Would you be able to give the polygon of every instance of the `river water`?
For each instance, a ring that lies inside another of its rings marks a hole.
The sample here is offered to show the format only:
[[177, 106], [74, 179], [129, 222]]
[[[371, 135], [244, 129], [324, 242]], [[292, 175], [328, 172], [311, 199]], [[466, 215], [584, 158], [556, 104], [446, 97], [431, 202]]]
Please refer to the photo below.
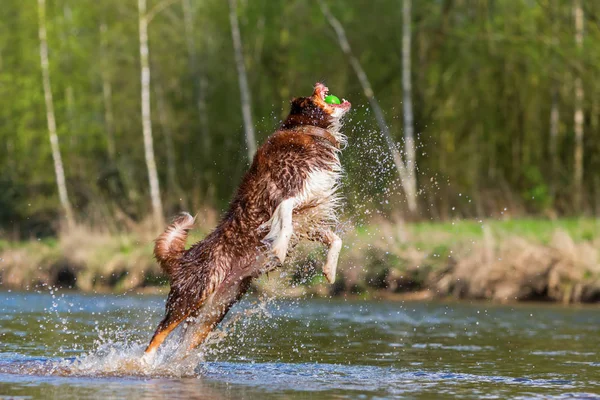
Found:
[[253, 399], [286, 398], [498, 398], [600, 398], [600, 308], [571, 308], [534, 304], [501, 306], [484, 303], [427, 303], [305, 298], [294, 301], [248, 297], [234, 307], [220, 328], [203, 348], [182, 360], [176, 354], [178, 333], [169, 341], [152, 366], [143, 366], [138, 360], [163, 312], [164, 296], [88, 295], [69, 293], [20, 293], [0, 292], [0, 397], [81, 399], [86, 398], [249, 398]]

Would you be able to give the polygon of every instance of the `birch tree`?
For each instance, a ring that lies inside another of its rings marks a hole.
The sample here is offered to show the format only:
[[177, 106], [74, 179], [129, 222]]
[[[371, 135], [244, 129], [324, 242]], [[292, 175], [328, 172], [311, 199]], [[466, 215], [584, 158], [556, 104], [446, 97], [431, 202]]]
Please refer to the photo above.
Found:
[[551, 176], [550, 177], [551, 180], [550, 185], [551, 196], [554, 197], [556, 192], [556, 179], [555, 175], [558, 170], [558, 138], [560, 117], [558, 101], [558, 89], [553, 86], [551, 97], [551, 105], [549, 131], [550, 138], [549, 143]]
[[[559, 101], [558, 81], [554, 76], [551, 80], [551, 105], [549, 127], [549, 142], [550, 164], [550, 195], [554, 201], [556, 194], [556, 188], [557, 180], [555, 174], [557, 173], [559, 161], [558, 156], [558, 140], [560, 117], [558, 99]], [[552, 4], [552, 50], [556, 53], [558, 46], [558, 8], [555, 0]], [[553, 53], [551, 61], [552, 70], [556, 70], [557, 58]]]
[[[417, 190], [416, 181], [416, 162], [413, 117], [412, 94], [411, 71], [411, 13], [412, 0], [403, 0], [403, 23], [402, 46], [402, 76], [403, 98], [404, 124], [404, 136], [406, 160], [406, 168], [408, 171], [407, 181], [406, 185], [411, 187], [407, 193], [411, 193], [416, 197]], [[416, 200], [413, 200], [411, 211], [416, 211], [417, 205]]]
[[248, 157], [251, 163], [256, 150], [256, 143], [253, 123], [252, 119], [251, 102], [251, 98], [244, 61], [242, 43], [237, 14], [237, 0], [229, 0], [229, 12], [231, 31], [238, 77], [244, 128]]
[[42, 73], [44, 95], [49, 136], [59, 197], [68, 227], [74, 226], [74, 218], [72, 208], [68, 196], [65, 176], [60, 149], [55, 117], [53, 99], [51, 88], [48, 53], [46, 22], [46, 5], [45, 0], [38, 0], [39, 34], [41, 67]]
[[[575, 100], [574, 125], [575, 137], [574, 160], [574, 205], [577, 210], [581, 210], [582, 200], [583, 165], [584, 149], [583, 151], [584, 130], [583, 126], [584, 122], [583, 106], [584, 92], [582, 80], [580, 75], [580, 71], [578, 68], [574, 84], [575, 88]], [[583, 44], [584, 17], [581, 0], [573, 0], [573, 8], [575, 27], [575, 40], [578, 54], [581, 55]]]
[[151, 118], [150, 87], [150, 71], [149, 58], [148, 35], [148, 26], [149, 18], [146, 8], [146, 0], [138, 0], [139, 30], [139, 44], [141, 75], [141, 110], [144, 144], [144, 150], [146, 163], [148, 174], [154, 222], [156, 227], [161, 227], [164, 223], [158, 176], [154, 153]]
[[375, 96], [371, 85], [365, 72], [357, 58], [353, 53], [349, 43], [344, 29], [340, 22], [331, 12], [326, 4], [322, 0], [318, 0], [323, 14], [335, 32], [340, 46], [342, 50], [347, 57], [350, 64], [359, 81], [364, 93], [368, 100], [371, 108], [375, 115], [376, 120], [389, 148], [395, 166], [399, 174], [401, 183], [407, 199], [407, 204], [410, 212], [416, 212], [417, 208], [416, 195], [416, 186], [413, 182], [415, 175], [411, 176], [410, 171], [403, 159], [402, 155], [398, 149], [387, 124], [382, 110]]

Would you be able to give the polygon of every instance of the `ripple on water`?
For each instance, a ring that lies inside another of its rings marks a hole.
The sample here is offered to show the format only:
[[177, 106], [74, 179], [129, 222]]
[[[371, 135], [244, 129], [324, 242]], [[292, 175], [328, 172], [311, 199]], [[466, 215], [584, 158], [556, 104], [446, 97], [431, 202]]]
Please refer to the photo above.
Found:
[[425, 349], [429, 348], [436, 349], [452, 350], [461, 351], [477, 351], [490, 350], [494, 350], [493, 346], [466, 345], [444, 345], [440, 343], [416, 343], [411, 346], [414, 348], [421, 349]]
[[[600, 364], [597, 360], [598, 335], [590, 326], [598, 326], [598, 314], [592, 310], [577, 310], [578, 320], [560, 310], [535, 314], [540, 320], [543, 316], [553, 331], [542, 331], [529, 317], [529, 308], [522, 311], [503, 307], [491, 307], [480, 314], [480, 306], [331, 301], [304, 301], [261, 304], [248, 301], [236, 307], [222, 326], [222, 340], [210, 343], [202, 351], [187, 357], [179, 356], [176, 337], [159, 350], [155, 363], [149, 366], [140, 362], [146, 341], [162, 311], [164, 299], [112, 297], [97, 302], [98, 296], [69, 295], [49, 311], [41, 312], [50, 299], [36, 296], [27, 300], [15, 298], [0, 306], [2, 347], [0, 353], [0, 394], [31, 395], [35, 386], [42, 394], [50, 384], [61, 397], [67, 386], [80, 388], [70, 397], [77, 398], [89, 388], [92, 397], [146, 397], [164, 387], [161, 397], [199, 393], [216, 388], [216, 393], [252, 393], [243, 397], [267, 398], [292, 393], [299, 397], [318, 392], [320, 397], [390, 397], [399, 396], [437, 398], [443, 395], [482, 398], [600, 398], [589, 393], [600, 388]], [[35, 311], [28, 311], [29, 304], [34, 304]]]
[[590, 352], [569, 351], [565, 350], [560, 350], [558, 351], [532, 351], [531, 353], [532, 355], [549, 356], [563, 356], [572, 355], [586, 357], [596, 356], [596, 353]]
[[141, 346], [117, 347], [79, 359], [30, 359], [17, 362], [0, 361], [0, 374], [37, 375], [43, 377], [82, 377], [111, 378], [120, 377], [124, 379], [171, 377], [192, 377], [203, 380], [265, 389], [271, 392], [293, 391], [312, 392], [334, 391], [379, 393], [389, 395], [401, 395], [433, 390], [437, 393], [453, 394], [458, 386], [464, 386], [493, 384], [497, 387], [508, 386], [520, 386], [526, 393], [527, 389], [559, 389], [567, 391], [553, 397], [548, 395], [543, 398], [581, 398], [600, 399], [600, 396], [589, 393], [576, 393], [571, 391], [578, 388], [576, 382], [564, 379], [538, 379], [522, 377], [493, 376], [458, 373], [447, 371], [431, 371], [416, 369], [402, 369], [361, 365], [350, 365], [311, 363], [276, 363], [200, 362], [196, 359], [175, 368], [167, 368], [168, 360], [162, 360], [154, 367], [145, 367], [137, 361], [143, 350]]

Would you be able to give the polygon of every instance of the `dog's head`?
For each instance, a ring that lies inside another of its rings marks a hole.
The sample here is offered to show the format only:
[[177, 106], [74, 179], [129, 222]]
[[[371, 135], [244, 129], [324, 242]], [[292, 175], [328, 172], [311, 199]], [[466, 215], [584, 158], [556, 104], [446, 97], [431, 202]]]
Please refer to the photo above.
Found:
[[312, 96], [295, 98], [292, 100], [290, 113], [283, 125], [286, 128], [302, 125], [316, 126], [325, 129], [339, 126], [342, 118], [349, 110], [351, 106], [350, 102], [344, 100], [339, 104], [331, 104], [324, 102], [329, 90], [323, 83], [316, 83]]

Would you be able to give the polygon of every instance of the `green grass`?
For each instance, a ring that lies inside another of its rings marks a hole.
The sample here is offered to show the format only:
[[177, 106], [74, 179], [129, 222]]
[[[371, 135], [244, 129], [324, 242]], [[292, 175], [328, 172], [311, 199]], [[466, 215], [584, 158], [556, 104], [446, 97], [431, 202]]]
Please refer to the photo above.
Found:
[[[484, 226], [489, 228], [494, 237], [502, 239], [512, 236], [518, 236], [544, 244], [548, 243], [557, 230], [565, 231], [575, 242], [588, 241], [600, 237], [600, 219], [581, 218], [577, 219], [546, 220], [542, 219], [519, 219], [502, 221], [498, 220], [463, 220], [443, 222], [421, 222], [406, 224], [405, 228], [413, 241], [412, 245], [420, 245], [428, 247], [481, 239], [484, 234]], [[366, 225], [357, 228], [356, 233], [362, 239], [375, 238], [379, 235], [379, 225]]]
[[[449, 258], [468, 254], [484, 237], [484, 229], [489, 229], [495, 243], [499, 244], [514, 237], [522, 238], [531, 242], [548, 245], [557, 230], [564, 231], [576, 244], [600, 239], [600, 220], [588, 218], [551, 220], [531, 219], [503, 220], [462, 220], [443, 222], [422, 222], [399, 225], [386, 221], [350, 228], [344, 235], [344, 242], [347, 247], [340, 260], [340, 269], [358, 266], [376, 274], [385, 270], [409, 271], [411, 265], [420, 265], [424, 268], [419, 273], [446, 267]], [[113, 290], [125, 290], [140, 284], [162, 286], [166, 282], [152, 256], [153, 242], [151, 236], [133, 233], [108, 236], [82, 230], [59, 238], [36, 239], [17, 242], [0, 240], [0, 258], [13, 261], [4, 265], [21, 277], [23, 286], [57, 266], [66, 263], [79, 270], [78, 285], [83, 290], [93, 290], [97, 285], [112, 285]], [[324, 251], [307, 248], [299, 260], [303, 267], [311, 263], [316, 266], [298, 276], [297, 280], [303, 284], [318, 285], [324, 283], [318, 267], [322, 261]], [[203, 229], [190, 232], [188, 246], [202, 239], [208, 231]], [[364, 279], [375, 279], [367, 273]]]

